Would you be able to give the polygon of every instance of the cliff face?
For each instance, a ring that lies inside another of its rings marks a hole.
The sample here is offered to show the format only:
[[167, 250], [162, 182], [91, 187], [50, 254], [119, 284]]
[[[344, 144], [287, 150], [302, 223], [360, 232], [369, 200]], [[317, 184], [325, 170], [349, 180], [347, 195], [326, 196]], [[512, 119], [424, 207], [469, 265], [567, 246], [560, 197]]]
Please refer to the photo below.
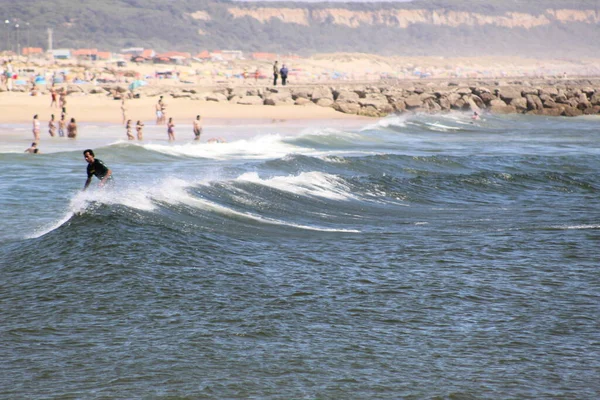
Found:
[[503, 15], [494, 15], [446, 10], [424, 10], [394, 9], [370, 11], [357, 11], [340, 8], [317, 9], [313, 10], [298, 8], [271, 8], [267, 7], [251, 8], [230, 7], [226, 10], [235, 18], [249, 17], [263, 23], [268, 23], [272, 19], [276, 19], [286, 23], [292, 23], [305, 26], [327, 23], [354, 28], [367, 25], [380, 25], [389, 27], [406, 28], [414, 24], [424, 24], [453, 27], [494, 25], [505, 28], [523, 28], [528, 29], [556, 23], [566, 23], [578, 22], [590, 24], [596, 24], [600, 22], [600, 15], [594, 10], [547, 9], [541, 14], [537, 15], [515, 12], [508, 12]]

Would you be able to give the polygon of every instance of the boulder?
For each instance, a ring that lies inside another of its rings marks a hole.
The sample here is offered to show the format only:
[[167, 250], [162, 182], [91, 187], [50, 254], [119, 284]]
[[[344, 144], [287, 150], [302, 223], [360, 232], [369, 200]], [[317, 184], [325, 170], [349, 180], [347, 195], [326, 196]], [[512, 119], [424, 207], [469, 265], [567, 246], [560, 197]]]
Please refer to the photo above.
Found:
[[396, 111], [402, 112], [406, 110], [406, 104], [404, 100], [400, 99], [392, 103], [391, 103], [393, 107]]
[[575, 116], [579, 116], [583, 115], [583, 114], [582, 110], [578, 109], [579, 108], [569, 106], [565, 106], [563, 111], [562, 114], [564, 116], [574, 117]]
[[225, 94], [221, 93], [210, 93], [205, 97], [206, 99], [206, 101], [223, 102], [227, 102], [228, 100], [227, 96]]
[[264, 100], [261, 97], [257, 96], [243, 96], [245, 97], [240, 97], [236, 102], [236, 104], [247, 105], [260, 105], [264, 104]]
[[313, 104], [310, 99], [302, 97], [297, 97], [294, 102], [295, 105], [299, 105], [301, 106]]
[[331, 98], [327, 98], [323, 97], [321, 98], [320, 98], [316, 101], [315, 102], [313, 98], [313, 102], [319, 106], [324, 107], [329, 107], [333, 105], [333, 99]]
[[536, 95], [528, 94], [526, 97], [527, 109], [529, 110], [533, 110], [542, 109], [545, 107], [544, 106], [540, 98]]
[[454, 90], [454, 92], [462, 96], [464, 95], [468, 95], [472, 94], [472, 92], [470, 88], [461, 87]]
[[356, 114], [361, 110], [361, 106], [357, 103], [350, 103], [346, 102], [342, 103], [337, 103], [337, 102], [333, 104], [333, 108], [338, 111], [348, 114]]
[[563, 107], [559, 107], [561, 108], [546, 108], [539, 110], [532, 110], [527, 113], [529, 114], [545, 116], [561, 116], [563, 112]]
[[331, 100], [330, 105], [333, 103], [333, 96], [332, 92], [329, 88], [323, 86], [315, 88], [311, 94], [311, 98], [313, 102], [317, 103], [320, 99], [326, 99]]
[[508, 103], [515, 99], [522, 98], [521, 92], [521, 88], [519, 87], [503, 87], [502, 89], [498, 89], [498, 94], [500, 98], [504, 101]]
[[491, 106], [489, 109], [490, 112], [494, 114], [509, 114], [516, 113], [517, 111], [515, 107], [511, 105], [505, 106], [495, 105], [497, 106]]
[[505, 102], [499, 99], [495, 99], [491, 101], [489, 105], [491, 107], [506, 107], [507, 105]]
[[510, 101], [509, 105], [514, 106], [518, 113], [519, 112], [524, 112], [528, 110], [527, 104], [527, 100], [522, 97], [518, 97], [520, 98], [515, 98]]
[[338, 102], [354, 103], [358, 103], [359, 99], [359, 95], [355, 92], [349, 91], [341, 91], [337, 93], [336, 100]]
[[248, 93], [247, 89], [241, 88], [233, 88], [229, 90], [229, 94], [228, 96], [230, 100], [234, 97], [241, 98], [242, 98], [248, 95]]
[[405, 99], [404, 100], [407, 109], [413, 109], [417, 107], [421, 107], [422, 106], [422, 102], [420, 96], [421, 95], [415, 94], [411, 95]]
[[275, 106], [280, 105], [290, 105], [294, 104], [294, 101], [289, 93], [290, 92], [282, 92], [280, 93], [270, 93], [265, 95], [264, 100], [264, 105], [271, 105]]

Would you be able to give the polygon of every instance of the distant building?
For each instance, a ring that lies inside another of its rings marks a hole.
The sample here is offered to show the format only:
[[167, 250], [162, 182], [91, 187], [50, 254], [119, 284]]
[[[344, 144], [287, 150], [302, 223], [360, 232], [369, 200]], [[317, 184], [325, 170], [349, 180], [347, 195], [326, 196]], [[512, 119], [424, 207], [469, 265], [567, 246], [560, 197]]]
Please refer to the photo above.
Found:
[[243, 52], [239, 50], [224, 50], [221, 52], [223, 60], [229, 61], [236, 60], [242, 60], [244, 59], [243, 54]]
[[121, 49], [120, 53], [125, 55], [128, 56], [141, 56], [145, 49], [140, 47], [130, 47], [132, 48]]
[[97, 49], [78, 49], [71, 52], [71, 56], [77, 59], [82, 60], [90, 60], [94, 61], [98, 59], [97, 55], [98, 51]]
[[251, 54], [251, 56], [253, 60], [264, 61], [274, 61], [278, 59], [277, 54], [271, 53], [260, 52], [256, 52]]
[[22, 54], [23, 56], [38, 55], [43, 55], [43, 50], [42, 48], [38, 48], [26, 47], [22, 49]]
[[51, 53], [54, 59], [60, 59], [64, 60], [72, 58], [71, 57], [71, 50], [69, 49], [55, 49], [51, 51]]

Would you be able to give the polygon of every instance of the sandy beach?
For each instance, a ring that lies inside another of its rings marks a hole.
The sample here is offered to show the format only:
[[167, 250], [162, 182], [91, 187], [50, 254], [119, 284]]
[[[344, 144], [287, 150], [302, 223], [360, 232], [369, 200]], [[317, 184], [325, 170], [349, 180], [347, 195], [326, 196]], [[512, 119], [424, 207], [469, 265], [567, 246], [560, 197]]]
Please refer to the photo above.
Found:
[[[321, 107], [311, 104], [304, 106], [289, 105], [279, 106], [241, 105], [180, 98], [168, 98], [167, 103], [167, 117], [173, 117], [175, 122], [182, 121], [188, 123], [199, 114], [206, 119], [271, 119], [278, 120], [301, 119], [349, 119], [366, 118], [338, 112], [328, 107]], [[51, 113], [60, 118], [60, 109], [56, 107], [50, 108], [50, 94], [36, 96], [32, 96], [27, 93], [11, 93], [5, 92], [0, 94], [0, 123], [29, 123], [36, 113], [44, 126], [44, 122], [50, 119]], [[67, 110], [69, 118], [73, 117], [80, 123], [92, 122], [111, 123], [120, 123], [122, 119], [121, 102], [106, 96], [90, 95], [73, 95], [68, 97], [68, 103]], [[159, 97], [144, 97], [137, 99], [133, 99], [126, 102], [127, 116], [134, 121], [141, 120], [148, 123], [156, 120], [154, 108]]]

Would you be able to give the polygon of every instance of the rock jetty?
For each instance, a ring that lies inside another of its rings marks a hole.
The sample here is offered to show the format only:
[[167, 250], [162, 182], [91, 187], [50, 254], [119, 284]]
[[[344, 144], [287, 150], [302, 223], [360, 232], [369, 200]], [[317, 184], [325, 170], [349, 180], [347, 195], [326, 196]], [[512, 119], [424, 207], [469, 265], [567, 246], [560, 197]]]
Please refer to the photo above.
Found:
[[[346, 82], [333, 85], [315, 85], [275, 87], [255, 86], [208, 87], [189, 84], [169, 85], [148, 85], [135, 89], [135, 95], [153, 97], [162, 95], [193, 100], [234, 104], [276, 106], [285, 105], [330, 107], [343, 113], [375, 117], [409, 112], [436, 113], [454, 111], [485, 111], [498, 114], [518, 113], [551, 116], [574, 116], [600, 114], [600, 78], [578, 79], [492, 80], [467, 80], [445, 81], [431, 80], [379, 82], [375, 84], [361, 84]], [[68, 93], [91, 94], [113, 96], [128, 92], [127, 85], [65, 85]]]

